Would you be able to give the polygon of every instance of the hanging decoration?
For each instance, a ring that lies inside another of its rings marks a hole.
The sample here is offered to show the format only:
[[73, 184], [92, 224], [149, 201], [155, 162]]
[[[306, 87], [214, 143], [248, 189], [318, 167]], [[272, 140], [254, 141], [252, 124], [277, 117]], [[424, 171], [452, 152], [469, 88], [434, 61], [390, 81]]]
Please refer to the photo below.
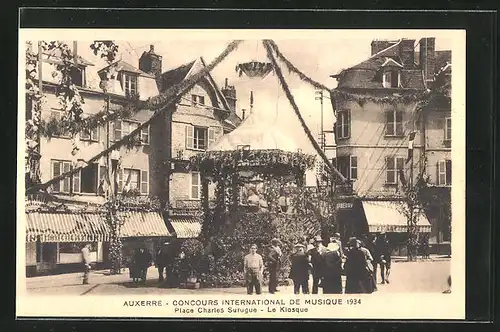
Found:
[[277, 45], [273, 40], [267, 40], [267, 41], [271, 47], [275, 52], [278, 58], [279, 59], [283, 62], [289, 71], [294, 73], [299, 76], [299, 78], [315, 87], [317, 89], [330, 91], [331, 89], [324, 85], [314, 80], [305, 74], [297, 68], [282, 54]]
[[250, 78], [256, 78], [254, 77], [265, 78], [272, 70], [272, 66], [269, 62], [250, 61], [242, 64], [238, 64], [235, 69], [240, 78], [244, 74]]
[[[241, 41], [237, 40], [230, 43], [222, 53], [208, 65], [192, 76], [167, 90], [166, 92], [158, 96], [150, 98], [142, 106], [155, 112], [150, 119], [140, 125], [134, 130], [120, 140], [115, 142], [108, 148], [100, 152], [85, 162], [91, 163], [96, 161], [122, 146], [126, 145], [145, 128], [157, 117], [167, 111], [168, 108], [180, 99], [179, 98], [189, 91], [198, 81], [204, 77], [228, 55], [237, 48]], [[31, 187], [27, 188], [26, 194], [42, 189], [46, 188], [66, 177], [71, 176], [81, 170], [81, 168], [75, 167], [70, 171], [62, 174], [44, 183], [35, 185]]]
[[[363, 94], [343, 89], [335, 89], [330, 92], [332, 102], [338, 105], [348, 102], [357, 102], [361, 106], [369, 102], [380, 104], [392, 105], [399, 104], [405, 104], [427, 102], [430, 96], [430, 90], [422, 91], [405, 91], [400, 93], [384, 94], [379, 96], [371, 94]], [[336, 108], [334, 104], [334, 109]]]

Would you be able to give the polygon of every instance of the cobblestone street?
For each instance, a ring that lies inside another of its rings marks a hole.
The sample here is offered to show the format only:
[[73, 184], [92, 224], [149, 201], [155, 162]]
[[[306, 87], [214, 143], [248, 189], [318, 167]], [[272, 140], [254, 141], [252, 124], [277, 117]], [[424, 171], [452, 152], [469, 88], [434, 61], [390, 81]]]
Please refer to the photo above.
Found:
[[[81, 285], [82, 275], [78, 273], [30, 278], [26, 280], [28, 295], [72, 295], [116, 295], [133, 294], [137, 295], [152, 294], [246, 294], [244, 287], [222, 288], [205, 288], [196, 290], [163, 288], [158, 287], [158, 274], [156, 269], [150, 268], [146, 285], [138, 286], [133, 284], [126, 271], [121, 275], [107, 275], [106, 271], [95, 271], [91, 273], [89, 285]], [[390, 284], [378, 285], [378, 293], [421, 293], [425, 292], [440, 293], [447, 289], [446, 281], [450, 270], [450, 258], [434, 257], [430, 260], [412, 262], [398, 261], [393, 262], [390, 278]], [[292, 286], [283, 286], [279, 288], [281, 293], [293, 293]], [[264, 294], [268, 288], [264, 287]]]

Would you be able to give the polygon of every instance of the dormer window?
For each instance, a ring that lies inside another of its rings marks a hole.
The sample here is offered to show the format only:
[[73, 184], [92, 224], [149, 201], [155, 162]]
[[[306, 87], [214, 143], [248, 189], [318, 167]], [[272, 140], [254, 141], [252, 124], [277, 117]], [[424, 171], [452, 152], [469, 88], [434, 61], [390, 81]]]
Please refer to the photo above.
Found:
[[125, 93], [130, 95], [137, 94], [137, 76], [129, 73], [123, 73], [123, 85], [124, 91]]
[[391, 69], [386, 71], [385, 71], [383, 75], [383, 84], [384, 88], [398, 88], [400, 85], [400, 71], [397, 69]]
[[82, 67], [78, 66], [79, 67], [72, 66], [70, 70], [70, 76], [73, 84], [79, 87], [85, 87], [86, 83], [85, 76], [85, 67]]

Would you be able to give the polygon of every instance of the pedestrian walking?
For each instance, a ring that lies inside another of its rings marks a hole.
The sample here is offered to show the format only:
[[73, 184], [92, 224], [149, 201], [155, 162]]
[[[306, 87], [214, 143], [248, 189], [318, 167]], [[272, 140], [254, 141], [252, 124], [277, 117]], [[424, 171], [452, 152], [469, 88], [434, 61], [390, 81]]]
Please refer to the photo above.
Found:
[[[381, 284], [389, 283], [389, 279], [391, 264], [391, 252], [389, 243], [386, 237], [385, 232], [381, 232], [377, 238], [375, 245], [376, 249], [377, 257], [374, 258], [380, 267]], [[377, 269], [374, 267], [374, 274], [377, 274]]]
[[318, 292], [322, 275], [323, 267], [324, 264], [322, 256], [324, 249], [321, 236], [316, 236], [315, 241], [315, 247], [309, 251], [311, 266], [312, 264], [312, 273], [313, 279], [312, 290], [312, 294], [318, 294]]
[[173, 257], [172, 248], [170, 248], [170, 242], [164, 242], [157, 252], [155, 261], [155, 265], [158, 270], [159, 278], [160, 283], [165, 281], [165, 278], [169, 282], [171, 282], [170, 278], [171, 278], [172, 267], [173, 261]]
[[331, 242], [327, 247], [323, 255], [324, 261], [324, 265], [321, 284], [323, 290], [323, 294], [342, 294], [342, 258], [340, 250], [340, 246], [335, 242]]
[[330, 243], [336, 243], [338, 244], [341, 257], [344, 257], [343, 247], [342, 242], [340, 238], [340, 233], [335, 233], [330, 239]]
[[86, 244], [81, 250], [82, 255], [83, 271], [84, 269], [83, 280], [83, 284], [89, 284], [89, 273], [91, 268], [90, 255], [90, 244]]
[[262, 256], [257, 253], [257, 244], [252, 244], [250, 248], [250, 253], [244, 257], [244, 272], [246, 280], [247, 288], [247, 294], [252, 295], [254, 287], [257, 295], [261, 294], [261, 286], [263, 274], [263, 268], [264, 268]]
[[291, 266], [290, 277], [293, 281], [294, 289], [294, 294], [299, 294], [301, 288], [303, 294], [309, 294], [309, 287], [308, 283], [309, 275], [309, 269], [310, 267], [308, 258], [305, 252], [305, 247], [301, 242], [295, 245], [296, 252], [291, 256]]
[[134, 282], [138, 283], [139, 278], [144, 285], [146, 282], [148, 268], [152, 265], [152, 256], [150, 252], [143, 247], [141, 247], [136, 253], [134, 259]]
[[280, 268], [280, 265], [282, 257], [282, 252], [279, 246], [280, 241], [276, 238], [271, 239], [271, 244], [268, 256], [269, 283], [268, 287], [269, 293], [273, 294], [279, 290], [277, 288], [278, 284], [278, 272]]
[[366, 235], [363, 235], [361, 243], [361, 247], [360, 249], [365, 255], [367, 269], [369, 274], [371, 278], [370, 283], [371, 291], [378, 291], [377, 286], [375, 270], [375, 261], [374, 257], [375, 249], [374, 238], [370, 238]]
[[372, 284], [372, 277], [369, 269], [366, 251], [363, 249], [359, 240], [355, 238], [351, 238], [349, 242], [349, 249], [344, 267], [346, 276], [346, 285], [345, 294], [363, 293], [372, 293], [373, 289]]

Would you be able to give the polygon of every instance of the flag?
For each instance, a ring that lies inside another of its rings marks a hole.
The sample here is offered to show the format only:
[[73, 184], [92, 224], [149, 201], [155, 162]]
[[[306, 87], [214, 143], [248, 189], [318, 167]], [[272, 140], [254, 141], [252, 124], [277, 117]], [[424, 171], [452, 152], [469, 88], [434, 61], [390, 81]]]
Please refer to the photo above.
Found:
[[404, 172], [403, 168], [398, 169], [399, 173], [400, 180], [403, 186], [406, 186], [407, 182], [406, 181]]
[[126, 192], [130, 190], [130, 184], [132, 172], [132, 170], [129, 170], [129, 173], [125, 183], [122, 189], [122, 192]]
[[413, 146], [414, 140], [416, 133], [416, 131], [412, 131], [409, 135], [408, 152], [408, 154], [406, 162], [407, 164], [413, 157]]

